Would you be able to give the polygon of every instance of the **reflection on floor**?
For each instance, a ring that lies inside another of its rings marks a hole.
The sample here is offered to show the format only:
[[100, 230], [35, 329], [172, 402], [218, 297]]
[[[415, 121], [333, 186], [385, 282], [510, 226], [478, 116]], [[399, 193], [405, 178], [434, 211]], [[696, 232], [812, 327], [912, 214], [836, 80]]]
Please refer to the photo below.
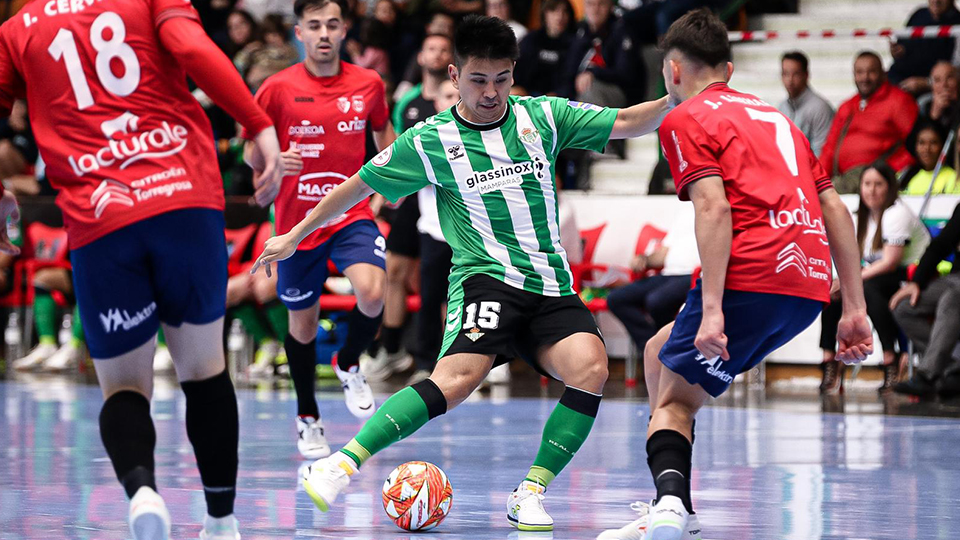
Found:
[[[328, 514], [318, 512], [296, 481], [300, 461], [295, 445], [292, 393], [269, 386], [239, 391], [241, 418], [241, 468], [237, 511], [245, 540], [281, 538], [395, 539], [591, 539], [604, 528], [620, 526], [633, 519], [628, 503], [653, 496], [645, 460], [644, 445], [648, 406], [643, 400], [606, 399], [591, 437], [565, 472], [553, 484], [544, 503], [557, 522], [554, 534], [517, 534], [503, 518], [506, 496], [524, 476], [538, 448], [541, 428], [559, 394], [559, 387], [548, 388], [545, 399], [535, 379], [482, 394], [371, 460], [355, 479], [341, 504]], [[960, 498], [960, 419], [889, 415], [883, 412], [931, 413], [930, 409], [901, 400], [881, 402], [873, 394], [822, 402], [801, 396], [769, 397], [742, 387], [701, 413], [694, 455], [694, 496], [706, 538], [731, 540], [810, 539], [954, 539]], [[125, 522], [126, 502], [99, 440], [97, 421], [101, 399], [98, 388], [61, 378], [18, 379], [0, 383], [0, 453], [0, 539], [117, 539], [130, 537]], [[157, 461], [159, 485], [174, 518], [173, 538], [196, 538], [204, 511], [203, 494], [183, 425], [184, 399], [173, 383], [159, 384], [153, 405], [158, 435]], [[455, 490], [453, 508], [447, 520], [434, 532], [413, 535], [396, 529], [383, 512], [379, 494], [383, 478], [397, 464], [411, 459], [432, 461], [447, 471]], [[330, 443], [343, 444], [361, 425], [347, 412], [336, 389], [326, 389], [319, 394]], [[932, 413], [950, 416], [950, 406], [936, 406]], [[620, 387], [611, 394], [630, 394]]]

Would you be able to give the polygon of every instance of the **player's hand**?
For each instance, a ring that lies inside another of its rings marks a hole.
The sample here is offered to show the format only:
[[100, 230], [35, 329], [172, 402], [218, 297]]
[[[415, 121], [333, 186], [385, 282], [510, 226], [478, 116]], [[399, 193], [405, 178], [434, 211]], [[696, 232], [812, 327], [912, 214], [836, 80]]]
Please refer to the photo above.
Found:
[[296, 250], [298, 243], [293, 236], [288, 233], [270, 238], [266, 241], [264, 249], [260, 256], [256, 261], [250, 271], [251, 274], [255, 274], [260, 267], [264, 267], [267, 276], [272, 277], [271, 267], [271, 263], [281, 261], [291, 257]]
[[253, 141], [263, 158], [265, 168], [254, 179], [255, 192], [254, 197], [255, 202], [263, 208], [271, 204], [278, 194], [283, 172], [280, 149], [275, 129], [271, 126], [263, 130], [255, 137]]
[[584, 71], [577, 75], [575, 81], [575, 88], [578, 94], [582, 94], [588, 92], [593, 85], [594, 77], [592, 73], [588, 71]]
[[12, 255], [19, 255], [20, 249], [11, 243], [7, 230], [7, 219], [9, 218], [12, 223], [19, 223], [20, 219], [20, 214], [15, 195], [9, 191], [5, 191], [2, 197], [0, 197], [0, 251]]
[[705, 313], [702, 319], [700, 327], [694, 343], [696, 347], [705, 358], [710, 359], [719, 357], [725, 360], [729, 360], [730, 356], [727, 347], [728, 339], [724, 332], [724, 317], [722, 313], [710, 315]]
[[648, 268], [648, 259], [645, 255], [639, 254], [632, 259], [630, 263], [630, 268], [636, 273], [640, 274], [645, 272]]
[[281, 159], [283, 171], [283, 176], [289, 176], [298, 175], [303, 168], [303, 162], [300, 150], [295, 142], [291, 141], [290, 148], [286, 151], [281, 153]]
[[905, 46], [894, 41], [890, 41], [890, 51], [891, 55], [894, 59], [898, 59], [904, 56], [906, 52]]
[[902, 301], [908, 298], [911, 306], [916, 306], [921, 292], [919, 285], [913, 282], [908, 282], [892, 296], [889, 305], [891, 311], [895, 309]]
[[873, 351], [873, 339], [872, 332], [864, 312], [844, 313], [839, 321], [837, 337], [838, 344], [837, 359], [847, 364], [856, 364], [866, 359]]

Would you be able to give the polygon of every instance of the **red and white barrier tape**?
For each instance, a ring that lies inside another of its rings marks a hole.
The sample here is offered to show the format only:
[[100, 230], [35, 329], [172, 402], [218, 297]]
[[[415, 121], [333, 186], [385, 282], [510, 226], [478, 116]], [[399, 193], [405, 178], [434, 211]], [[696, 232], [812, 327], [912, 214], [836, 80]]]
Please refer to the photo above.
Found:
[[732, 32], [728, 33], [730, 42], [760, 42], [777, 39], [807, 39], [814, 40], [840, 38], [877, 38], [881, 37], [906, 39], [960, 37], [960, 25], [946, 26], [922, 26], [899, 28], [900, 29], [886, 28], [875, 30], [858, 29], [852, 30], [829, 30], [789, 32], [761, 31]]

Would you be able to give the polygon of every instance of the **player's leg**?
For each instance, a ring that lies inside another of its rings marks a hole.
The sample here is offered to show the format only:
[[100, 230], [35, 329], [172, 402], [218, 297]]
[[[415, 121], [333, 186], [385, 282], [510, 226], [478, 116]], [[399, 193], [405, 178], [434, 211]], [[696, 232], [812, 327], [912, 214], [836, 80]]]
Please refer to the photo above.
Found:
[[68, 294], [73, 290], [68, 271], [62, 268], [50, 268], [38, 269], [33, 277], [34, 299], [33, 308], [35, 328], [37, 332], [39, 343], [28, 355], [13, 362], [12, 366], [18, 370], [33, 370], [41, 367], [58, 352], [57, 338], [56, 303], [52, 295], [54, 291], [60, 291]]
[[[83, 344], [82, 324], [79, 319], [76, 308], [70, 317], [70, 323], [71, 337], [62, 343], [54, 354], [43, 363], [43, 370], [49, 372], [63, 372], [77, 369], [84, 357]], [[51, 268], [49, 277], [45, 277], [44, 281], [49, 290], [59, 291], [66, 296], [68, 301], [76, 306], [76, 302], [73, 294], [72, 275], [70, 270], [59, 268]]]
[[452, 252], [448, 244], [439, 241], [426, 234], [420, 234], [421, 256], [420, 283], [421, 309], [417, 316], [417, 327], [416, 334], [419, 347], [415, 357], [415, 371], [406, 384], [414, 384], [427, 377], [434, 370], [441, 346], [444, 330], [444, 306], [448, 279], [452, 264]]
[[674, 325], [672, 322], [659, 330], [657, 334], [646, 343], [644, 347], [644, 377], [647, 390], [651, 416], [657, 402], [660, 377], [660, 372], [662, 368], [662, 364], [659, 358], [659, 352], [669, 337]]

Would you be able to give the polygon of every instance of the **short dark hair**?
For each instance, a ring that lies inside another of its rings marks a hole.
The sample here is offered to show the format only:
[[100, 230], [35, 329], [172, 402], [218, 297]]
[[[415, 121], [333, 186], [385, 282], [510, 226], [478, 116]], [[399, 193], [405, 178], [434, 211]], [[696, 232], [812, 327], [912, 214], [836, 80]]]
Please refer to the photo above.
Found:
[[344, 20], [350, 19], [351, 15], [350, 10], [346, 0], [296, 0], [294, 4], [294, 13], [297, 19], [302, 18], [305, 11], [309, 9], [321, 9], [331, 3], [339, 6], [341, 10], [341, 18]]
[[673, 50], [677, 50], [690, 59], [711, 67], [715, 67], [723, 63], [731, 61], [732, 57], [727, 28], [722, 21], [707, 8], [702, 8], [688, 12], [672, 24], [662, 39], [660, 45], [660, 49], [664, 55]]
[[496, 17], [470, 15], [465, 17], [456, 30], [454, 41], [455, 62], [458, 68], [462, 67], [469, 58], [473, 58], [493, 60], [506, 59], [516, 61], [519, 56], [519, 49], [515, 33], [507, 23]]
[[883, 70], [883, 63], [881, 58], [876, 52], [869, 50], [864, 50], [859, 52], [855, 58], [855, 61], [862, 59], [867, 57], [872, 58], [877, 61]]
[[560, 9], [565, 9], [569, 17], [567, 28], [564, 30], [569, 30], [576, 22], [574, 9], [570, 1], [571, 0], [543, 0], [541, 4], [540, 20], [542, 28], [546, 26], [545, 17], [547, 12], [551, 12]]
[[800, 51], [795, 50], [785, 53], [781, 58], [781, 62], [788, 60], [796, 62], [800, 64], [801, 70], [805, 73], [809, 73], [809, 59], [804, 53]]

